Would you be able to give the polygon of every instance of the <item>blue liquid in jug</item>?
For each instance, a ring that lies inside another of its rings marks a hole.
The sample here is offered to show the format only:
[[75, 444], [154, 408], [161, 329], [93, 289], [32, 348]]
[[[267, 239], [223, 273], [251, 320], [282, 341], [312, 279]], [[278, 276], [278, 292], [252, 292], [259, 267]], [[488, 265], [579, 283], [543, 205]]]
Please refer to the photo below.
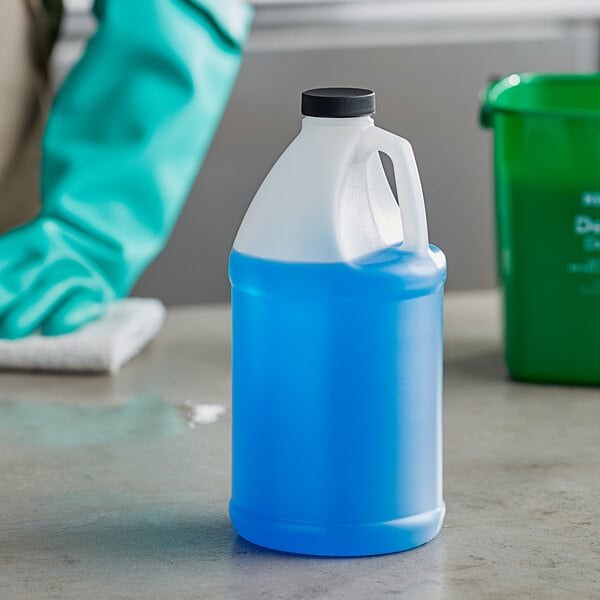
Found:
[[230, 258], [233, 319], [233, 476], [230, 512], [235, 529], [247, 540], [272, 548], [306, 554], [349, 556], [393, 552], [415, 547], [433, 538], [440, 529], [445, 511], [442, 495], [442, 373], [443, 289], [446, 273], [444, 254], [432, 245], [428, 253], [403, 252], [400, 246], [385, 249], [353, 263], [319, 264], [289, 263], [255, 258], [233, 251]]

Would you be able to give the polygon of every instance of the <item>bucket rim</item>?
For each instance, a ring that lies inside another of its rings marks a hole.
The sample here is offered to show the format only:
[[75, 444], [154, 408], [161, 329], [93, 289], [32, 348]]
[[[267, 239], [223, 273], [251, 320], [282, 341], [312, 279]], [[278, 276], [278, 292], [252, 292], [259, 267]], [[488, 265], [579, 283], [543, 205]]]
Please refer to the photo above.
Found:
[[570, 81], [594, 83], [600, 86], [600, 73], [535, 73], [526, 72], [522, 73], [513, 73], [501, 78], [493, 80], [480, 94], [481, 107], [480, 120], [482, 127], [493, 127], [492, 117], [496, 113], [500, 113], [530, 116], [537, 116], [584, 119], [600, 119], [600, 105], [598, 109], [540, 108], [522, 108], [506, 105], [506, 101], [503, 102], [502, 97], [507, 90], [520, 86], [531, 85], [553, 81]]

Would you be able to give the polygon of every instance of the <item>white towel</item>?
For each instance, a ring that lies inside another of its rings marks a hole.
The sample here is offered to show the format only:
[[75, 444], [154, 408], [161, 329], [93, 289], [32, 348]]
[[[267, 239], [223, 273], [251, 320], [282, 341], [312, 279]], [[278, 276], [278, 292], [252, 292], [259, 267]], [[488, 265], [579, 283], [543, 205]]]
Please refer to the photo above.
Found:
[[56, 336], [43, 336], [38, 333], [22, 339], [12, 340], [0, 339], [0, 369], [81, 372], [102, 372], [115, 373], [128, 361], [140, 352], [149, 341], [156, 335], [163, 325], [166, 313], [165, 307], [159, 300], [147, 298], [129, 298], [111, 303], [103, 317], [72, 333]]

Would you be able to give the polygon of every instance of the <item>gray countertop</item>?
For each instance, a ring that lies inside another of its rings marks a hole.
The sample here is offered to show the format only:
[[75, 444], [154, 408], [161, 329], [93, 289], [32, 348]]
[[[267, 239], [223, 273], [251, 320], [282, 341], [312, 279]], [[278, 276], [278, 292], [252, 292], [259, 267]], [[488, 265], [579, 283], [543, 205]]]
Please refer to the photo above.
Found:
[[234, 598], [246, 599], [381, 598], [439, 599], [522, 598], [600, 598], [600, 395], [597, 389], [518, 384], [508, 380], [502, 363], [497, 295], [487, 292], [447, 296], [446, 326], [445, 419], [445, 496], [448, 513], [439, 538], [421, 548], [401, 554], [359, 559], [321, 559], [283, 554], [258, 548], [237, 537], [228, 520], [230, 413], [229, 315], [227, 307], [192, 307], [171, 310], [165, 329], [144, 353], [115, 377], [0, 374], [0, 599], [5, 600], [41, 598], [163, 599]]

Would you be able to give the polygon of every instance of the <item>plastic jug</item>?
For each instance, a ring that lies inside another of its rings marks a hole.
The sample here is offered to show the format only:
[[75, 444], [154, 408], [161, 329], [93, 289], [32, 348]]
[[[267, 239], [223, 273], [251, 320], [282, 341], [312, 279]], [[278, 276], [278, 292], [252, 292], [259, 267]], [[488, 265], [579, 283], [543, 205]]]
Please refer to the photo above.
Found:
[[511, 377], [522, 380], [582, 384], [600, 384], [600, 75], [556, 75], [514, 74], [492, 84], [483, 95], [481, 124], [494, 130], [498, 258], [500, 275], [504, 290], [506, 361]]
[[[442, 494], [442, 351], [443, 287], [447, 268], [441, 250], [429, 245], [422, 191], [410, 143], [373, 125], [374, 93], [354, 88], [330, 88], [304, 92], [302, 131], [271, 169], [245, 215], [231, 251], [229, 270], [232, 287], [233, 341], [233, 463], [230, 517], [237, 532], [249, 541], [270, 548], [304, 554], [350, 556], [387, 553], [413, 548], [433, 538], [441, 527], [445, 510]], [[393, 161], [399, 200], [398, 206], [385, 177], [377, 151], [386, 152]]]

